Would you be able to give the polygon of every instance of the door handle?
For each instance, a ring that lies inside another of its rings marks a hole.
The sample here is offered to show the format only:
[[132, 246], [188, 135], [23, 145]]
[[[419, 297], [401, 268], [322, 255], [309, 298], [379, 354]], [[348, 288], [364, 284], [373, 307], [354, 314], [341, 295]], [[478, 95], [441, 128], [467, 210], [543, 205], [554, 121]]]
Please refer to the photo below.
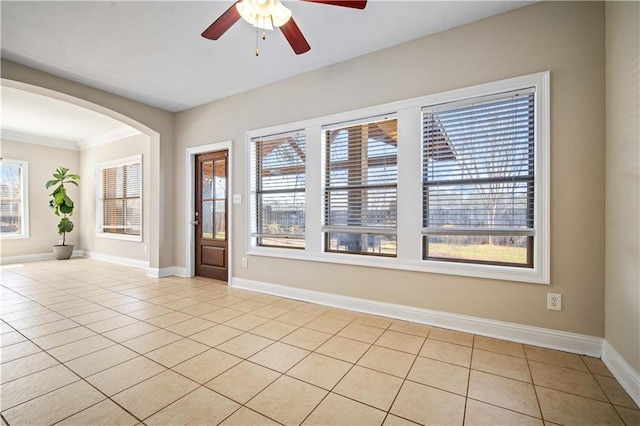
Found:
[[199, 220], [195, 219], [197, 220], [194, 220], [193, 225], [198, 226], [199, 224]]

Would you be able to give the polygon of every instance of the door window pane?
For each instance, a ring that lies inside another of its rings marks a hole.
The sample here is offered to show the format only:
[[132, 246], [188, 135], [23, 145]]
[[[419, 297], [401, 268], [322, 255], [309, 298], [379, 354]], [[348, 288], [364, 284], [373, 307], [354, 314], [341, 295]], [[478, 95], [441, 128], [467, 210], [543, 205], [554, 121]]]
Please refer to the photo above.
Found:
[[226, 237], [226, 200], [215, 200], [215, 233], [214, 238], [224, 240]]
[[215, 183], [215, 199], [222, 199], [226, 198], [226, 169], [224, 160], [214, 161]]
[[202, 204], [202, 216], [201, 214], [202, 222], [202, 238], [213, 239], [213, 201], [203, 201]]
[[213, 175], [213, 162], [207, 162], [202, 165], [202, 199], [209, 199], [213, 198], [213, 184], [214, 180]]

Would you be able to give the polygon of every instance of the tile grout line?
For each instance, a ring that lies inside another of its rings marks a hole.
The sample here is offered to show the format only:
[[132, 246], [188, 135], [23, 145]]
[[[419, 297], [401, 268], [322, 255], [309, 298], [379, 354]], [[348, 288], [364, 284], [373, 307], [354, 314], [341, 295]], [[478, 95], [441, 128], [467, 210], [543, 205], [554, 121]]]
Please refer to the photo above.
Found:
[[[383, 423], [384, 423], [390, 414], [396, 416], [396, 414], [391, 414], [391, 410], [397, 399], [401, 391], [408, 379], [408, 377], [415, 364], [418, 359], [419, 355], [427, 341], [429, 334], [431, 334], [431, 328], [425, 337], [420, 347], [417, 352], [409, 370], [406, 375], [391, 404], [384, 418]], [[397, 416], [403, 418], [405, 417], [399, 416]], [[412, 421], [414, 420], [409, 420]]]
[[626, 424], [620, 413], [615, 407], [615, 405], [604, 388], [596, 378], [595, 376], [597, 376], [591, 370], [582, 357], [580, 357], [583, 363], [586, 367], [592, 378], [596, 383], [597, 385], [601, 390], [608, 402], [612, 407], [613, 410], [616, 414], [623, 424]]
[[[311, 355], [311, 353], [315, 353], [315, 349], [314, 351], [308, 351], [310, 352], [306, 356], [284, 372], [285, 373], [281, 373], [268, 367], [259, 364], [255, 364], [269, 369], [273, 371], [275, 371], [280, 374], [280, 376], [268, 385], [266, 386], [252, 397], [243, 404], [245, 406], [249, 403], [259, 395], [266, 389], [274, 383], [283, 376], [296, 380], [300, 380], [302, 382], [326, 391], [327, 390], [318, 386], [299, 379], [287, 375], [286, 372], [290, 371], [293, 368], [305, 359]], [[331, 390], [327, 392], [327, 393], [314, 407], [305, 417], [300, 424], [304, 423], [304, 422], [308, 416], [312, 413], [331, 392]], [[333, 334], [332, 337], [334, 337], [341, 331], [346, 327], [353, 322], [354, 318]], [[305, 325], [309, 323], [317, 318], [324, 315], [325, 314], [322, 314], [317, 316], [312, 320], [308, 321]], [[261, 414], [269, 418], [272, 420], [276, 421], [278, 421], [269, 417], [264, 414]], [[299, 329], [304, 327], [304, 324], [297, 329], [295, 330], [294, 331], [299, 330]], [[246, 361], [251, 362], [247, 358]], [[292, 331], [292, 332], [288, 334], [290, 334], [294, 332]], [[327, 341], [331, 339], [330, 337]], [[246, 407], [249, 408], [250, 410], [250, 407]], [[261, 351], [256, 352], [257, 353]]]
[[[344, 397], [346, 396], [332, 392], [336, 387], [342, 381], [364, 356], [373, 345], [372, 342], [367, 349], [351, 366], [334, 385], [304, 418], [300, 424], [303, 424], [328, 396], [333, 393], [340, 396]], [[343, 330], [355, 321], [356, 317], [350, 321], [343, 327], [332, 335], [335, 337]], [[365, 403], [360, 401], [355, 401], [363, 404]], [[375, 407], [374, 408], [379, 410], [379, 408]], [[352, 398], [345, 397], [352, 400]], [[315, 351], [311, 352], [315, 354]], [[370, 406], [369, 404], [365, 404], [366, 405]], [[384, 332], [380, 334], [382, 335], [384, 333]], [[320, 389], [327, 390], [322, 388]], [[343, 336], [338, 336], [341, 337]], [[286, 376], [289, 377], [291, 376]]]
[[467, 384], [464, 402], [463, 415], [463, 420], [462, 424], [465, 425], [466, 419], [467, 410], [467, 406], [469, 398], [469, 390], [471, 382], [471, 373], [473, 364], [473, 360], [475, 352], [475, 341], [477, 336], [474, 333], [472, 340], [471, 356], [469, 362], [469, 367], [467, 377]]
[[[49, 370], [47, 369], [58, 367], [56, 366], [61, 365], [69, 371], [74, 375], [80, 379], [73, 382], [52, 390], [43, 394], [37, 396], [28, 400], [21, 402], [21, 403], [9, 408], [10, 409], [12, 409], [18, 406], [31, 401], [55, 391], [63, 388], [71, 384], [76, 383], [79, 381], [83, 381], [91, 386], [102, 394], [107, 398], [111, 400], [111, 398], [109, 397], [105, 394], [99, 389], [89, 382], [84, 378], [76, 373], [72, 370], [63, 362], [62, 362], [57, 358], [46, 350], [44, 349], [36, 343], [27, 338], [27, 340], [28, 340], [37, 347], [43, 352], [54, 359], [55, 361], [59, 363], [58, 365], [47, 368], [21, 377], [17, 379], [14, 380], [22, 379], [20, 378], [25, 377], [26, 377], [30, 375], [35, 374], [39, 372]], [[136, 383], [130, 387], [122, 390], [119, 393], [124, 391], [147, 380], [160, 374], [162, 374], [162, 372], [159, 373], [139, 382]], [[112, 340], [105, 336], [102, 336], [102, 334], [98, 333], [95, 335], [99, 335], [105, 338], [115, 343], [109, 347], [116, 345], [125, 346], [120, 343]], [[81, 339], [74, 341], [65, 343], [66, 346], [66, 344], [74, 343], [78, 341], [84, 340], [85, 339]], [[106, 349], [107, 348], [103, 348], [101, 349], [84, 355], [89, 355], [98, 351]], [[64, 346], [64, 345], [61, 345], [54, 347], [48, 349], [53, 349], [57, 347]], [[153, 360], [149, 360], [160, 365], [164, 368], [166, 368]], [[62, 315], [63, 316], [67, 319], [73, 320], [69, 317]], [[128, 360], [116, 365], [120, 365], [130, 360]], [[112, 400], [112, 401], [118, 405], [117, 402]], [[140, 356], [144, 356], [143, 354], [139, 354]], [[128, 412], [124, 407], [120, 407], [126, 410]], [[138, 419], [139, 420], [135, 415], [134, 418]], [[103, 370], [101, 371], [106, 371], [107, 369]], [[78, 413], [75, 413], [71, 415], [74, 415]], [[73, 358], [76, 359], [81, 357], [76, 357], [78, 358]], [[144, 357], [148, 360], [149, 358]], [[71, 361], [72, 360], [68, 360], [67, 362]], [[27, 337], [23, 335], [23, 337], [25, 337], [26, 338]], [[9, 382], [15, 381], [13, 380]], [[42, 306], [45, 307], [46, 309], [46, 306]], [[98, 374], [98, 371], [97, 373], [94, 374]], [[37, 303], [39, 302], [34, 302]], [[83, 411], [85, 410], [80, 410]]]
[[540, 401], [536, 385], [535, 380], [532, 373], [531, 368], [529, 361], [529, 356], [527, 352], [526, 347], [527, 346], [523, 345], [523, 348], [528, 371], [531, 378], [531, 383], [534, 393], [536, 400], [537, 406], [540, 413], [540, 417], [544, 423], [546, 419], [545, 418]]
[[[198, 386], [192, 391], [178, 398], [145, 418], [147, 419], [154, 415], [158, 412], [161, 411], [172, 404], [188, 395], [189, 394], [202, 387], [204, 387], [204, 385], [196, 382], [187, 377], [182, 375], [179, 373], [175, 371], [170, 367], [166, 367], [156, 361], [145, 356], [146, 354], [142, 354], [138, 353], [138, 355], [155, 363], [159, 365], [164, 368], [166, 369], [152, 376], [138, 382], [127, 388], [123, 389], [117, 393], [112, 396], [114, 396], [119, 394], [129, 389], [155, 377], [167, 371], [171, 371], [176, 374], [179, 374], [186, 379], [193, 382], [198, 384]], [[144, 421], [136, 416], [124, 407], [110, 397], [105, 394], [97, 388], [92, 384], [83, 378], [82, 379], [101, 393], [108, 399], [120, 407], [135, 418], [137, 420], [144, 423]], [[118, 345], [126, 347], [127, 346], [122, 345], [121, 343], [115, 342]], [[123, 361], [122, 363], [115, 365], [120, 365], [131, 360], [126, 360], [128, 361]], [[181, 340], [186, 338], [187, 337], [181, 336]], [[165, 328], [161, 327], [158, 329], [165, 330]], [[195, 356], [188, 359], [194, 358], [194, 357], [199, 355], [200, 354], [193, 355]], [[172, 343], [162, 346], [163, 347], [167, 346]], [[136, 338], [138, 337], [136, 337], [133, 338], [128, 340], [132, 340]], [[108, 370], [108, 368], [103, 370], [101, 371], [104, 371]], [[153, 352], [153, 349], [152, 351], [149, 351], [146, 353]], [[145, 333], [144, 335], [138, 336], [139, 337], [146, 335]], [[111, 368], [116, 367], [114, 366], [113, 366], [109, 368]], [[73, 415], [80, 413], [78, 412], [79, 413], [74, 413]], [[185, 362], [189, 360], [186, 360], [182, 362]], [[98, 372], [94, 373], [98, 375]], [[88, 407], [84, 409], [87, 409], [91, 407]], [[84, 411], [83, 409], [79, 412]], [[126, 348], [130, 350], [132, 349], [128, 348]], [[161, 348], [156, 348], [155, 350]], [[145, 321], [139, 320], [143, 322]], [[74, 374], [76, 373], [72, 371]], [[146, 333], [149, 334], [151, 333]], [[222, 374], [224, 373], [219, 373]]]
[[[39, 346], [35, 343], [31, 342], [39, 348], [49, 356], [53, 358], [53, 359], [60, 364], [38, 371], [41, 372], [53, 368], [60, 366], [64, 367], [66, 369], [79, 379], [72, 382], [32, 398], [24, 401], [3, 411], [7, 411], [29, 402], [51, 393], [70, 385], [78, 382], [82, 381], [86, 383], [108, 399], [120, 406], [117, 402], [113, 400], [106, 394], [83, 377], [78, 374], [58, 359], [53, 355], [44, 350]], [[135, 418], [140, 421], [136, 416], [129, 412], [125, 407], [121, 407]], [[130, 386], [132, 387], [142, 382], [142, 381]], [[81, 411], [84, 411], [83, 409], [71, 415], [74, 415]], [[154, 377], [160, 373], [159, 373], [151, 377]], [[33, 373], [29, 375], [36, 374], [37, 373]], [[105, 401], [103, 400], [99, 401], [100, 402]], [[129, 389], [130, 387], [123, 390]], [[91, 406], [96, 405], [95, 403]], [[25, 377], [30, 376], [26, 375]], [[59, 420], [61, 421], [65, 419]]]

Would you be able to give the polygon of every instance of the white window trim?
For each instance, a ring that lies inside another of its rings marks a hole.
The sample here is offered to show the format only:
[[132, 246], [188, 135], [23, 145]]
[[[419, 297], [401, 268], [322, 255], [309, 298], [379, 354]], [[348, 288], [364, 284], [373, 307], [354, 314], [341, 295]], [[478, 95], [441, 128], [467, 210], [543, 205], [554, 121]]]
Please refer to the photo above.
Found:
[[[97, 196], [96, 201], [96, 236], [100, 238], [136, 242], [142, 242], [144, 225], [143, 221], [144, 179], [144, 165], [142, 161], [142, 154], [99, 163], [96, 170], [96, 192]], [[103, 194], [102, 169], [118, 167], [137, 163], [141, 164], [141, 190], [140, 203], [141, 201], [140, 218], [141, 230], [140, 235], [128, 235], [108, 233], [102, 232], [104, 207], [102, 202]]]
[[[250, 236], [252, 213], [248, 202], [246, 208], [247, 254], [252, 255], [423, 272], [543, 284], [550, 284], [550, 71], [537, 73], [357, 110], [303, 121], [248, 131], [246, 135], [246, 149], [250, 149], [251, 139], [265, 135], [290, 131], [294, 129], [305, 129], [307, 145], [306, 198], [307, 203], [306, 246], [305, 251], [256, 246]], [[422, 203], [421, 173], [422, 167], [422, 106], [450, 102], [494, 94], [530, 86], [536, 88], [535, 109], [535, 179], [536, 183], [534, 223], [535, 235], [533, 268], [422, 260], [422, 225], [421, 221]], [[323, 205], [322, 191], [323, 185], [322, 127], [334, 123], [346, 122], [396, 112], [398, 119], [398, 137], [401, 142], [398, 149], [398, 193], [397, 258], [389, 258], [324, 252], [322, 231]], [[250, 159], [247, 155], [245, 194], [250, 195]]]
[[5, 233], [0, 233], [0, 240], [21, 239], [26, 239], [30, 238], [29, 223], [29, 182], [28, 161], [5, 159], [0, 160], [5, 163], [19, 166], [22, 170], [21, 202], [21, 210], [23, 214], [22, 219], [22, 226], [21, 233], [13, 233], [9, 234]]

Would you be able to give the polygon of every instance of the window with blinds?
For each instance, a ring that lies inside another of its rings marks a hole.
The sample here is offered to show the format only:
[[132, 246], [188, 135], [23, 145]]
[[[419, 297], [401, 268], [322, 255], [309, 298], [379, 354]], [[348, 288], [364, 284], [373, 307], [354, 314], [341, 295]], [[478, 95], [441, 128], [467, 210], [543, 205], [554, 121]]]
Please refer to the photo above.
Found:
[[396, 257], [397, 184], [398, 180], [397, 155], [397, 120], [386, 118], [368, 120], [362, 124], [323, 127], [325, 146], [324, 218], [325, 251], [386, 256]]
[[306, 143], [304, 133], [294, 132], [251, 139], [253, 151], [252, 160], [252, 202], [253, 218], [252, 235], [256, 240], [256, 245], [261, 246], [300, 249], [305, 249], [305, 218], [306, 200], [305, 195], [306, 173]]
[[26, 204], [27, 197], [26, 192], [27, 188], [26, 181], [27, 162], [4, 159], [0, 161], [0, 233], [3, 238], [10, 237], [19, 238], [28, 236], [28, 222]]
[[429, 259], [496, 264], [514, 266], [533, 267], [535, 181], [534, 164], [535, 120], [534, 113], [535, 95], [534, 88], [428, 107], [423, 108], [423, 259]]
[[117, 235], [138, 237], [142, 236], [142, 167], [141, 156], [137, 156], [130, 159], [126, 159], [119, 163], [99, 167], [100, 185], [98, 232], [105, 235]]

